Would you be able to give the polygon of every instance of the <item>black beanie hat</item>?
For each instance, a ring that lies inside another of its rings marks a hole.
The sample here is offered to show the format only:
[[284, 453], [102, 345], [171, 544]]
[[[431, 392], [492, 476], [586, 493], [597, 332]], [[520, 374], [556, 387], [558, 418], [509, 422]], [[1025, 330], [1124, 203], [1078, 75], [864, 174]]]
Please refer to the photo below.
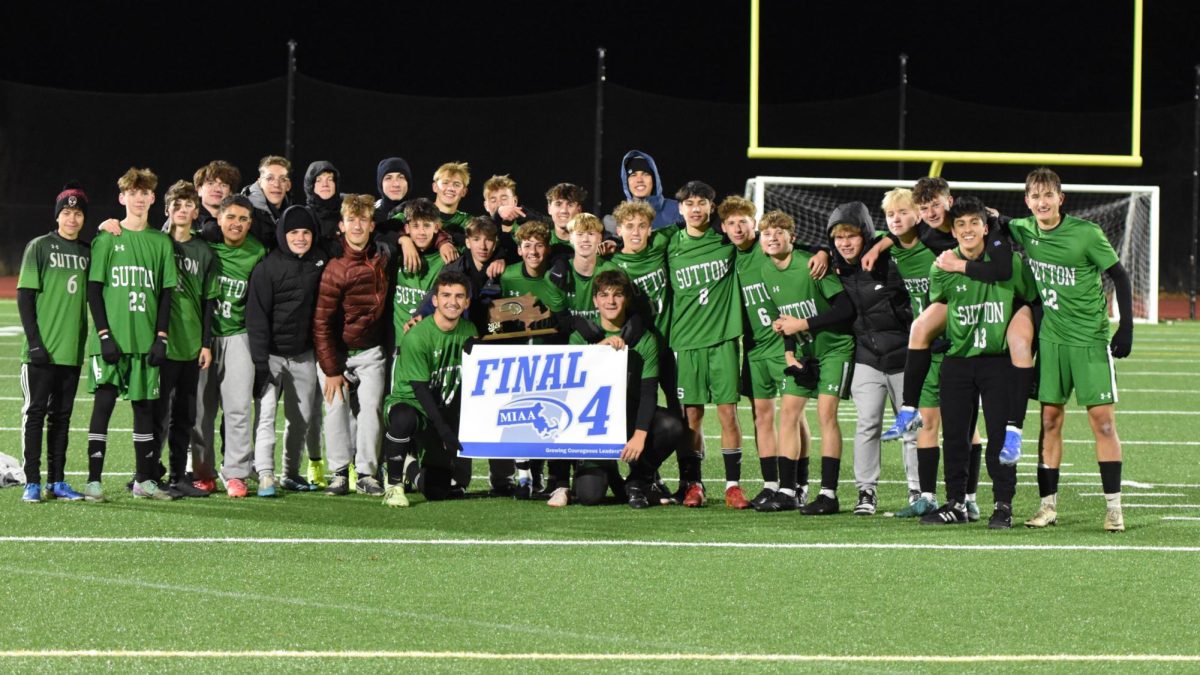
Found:
[[380, 196], [382, 196], [382, 181], [385, 175], [389, 173], [400, 172], [405, 176], [411, 188], [413, 182], [411, 170], [407, 161], [399, 157], [389, 157], [380, 161], [377, 168], [377, 177], [376, 186], [379, 191]]
[[294, 205], [289, 207], [282, 213], [276, 226], [277, 230], [277, 241], [283, 250], [288, 250], [286, 234], [291, 231], [301, 229], [306, 229], [313, 233], [314, 237], [319, 236], [320, 231], [319, 220], [311, 207], [304, 205]]
[[652, 168], [648, 160], [641, 156], [635, 156], [628, 161], [626, 165], [626, 175], [628, 176], [637, 171], [643, 171], [647, 173], [653, 174]]
[[64, 185], [62, 190], [56, 198], [55, 203], [54, 218], [56, 219], [64, 208], [74, 208], [80, 210], [86, 218], [88, 205], [88, 199], [80, 184], [76, 182], [69, 182]]

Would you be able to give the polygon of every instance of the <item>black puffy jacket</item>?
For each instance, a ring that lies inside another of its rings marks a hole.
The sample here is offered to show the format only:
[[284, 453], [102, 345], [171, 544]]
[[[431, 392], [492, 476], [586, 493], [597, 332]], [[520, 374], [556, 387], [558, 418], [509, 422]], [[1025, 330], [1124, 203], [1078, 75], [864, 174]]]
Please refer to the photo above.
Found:
[[258, 264], [251, 274], [247, 296], [246, 321], [252, 359], [257, 367], [265, 366], [269, 355], [295, 356], [313, 348], [312, 323], [321, 276], [327, 261], [326, 255], [315, 243], [304, 256], [296, 256], [288, 247], [285, 235], [289, 216], [279, 218], [277, 226], [277, 247]]

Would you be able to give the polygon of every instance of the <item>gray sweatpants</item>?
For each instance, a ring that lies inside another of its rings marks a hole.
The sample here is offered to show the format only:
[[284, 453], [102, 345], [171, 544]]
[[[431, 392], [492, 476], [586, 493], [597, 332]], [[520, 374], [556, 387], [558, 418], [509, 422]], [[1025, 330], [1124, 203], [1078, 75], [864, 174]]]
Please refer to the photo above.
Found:
[[304, 448], [312, 436], [311, 427], [320, 428], [319, 394], [316, 362], [312, 349], [299, 355], [290, 357], [270, 354], [269, 367], [273, 382], [256, 403], [256, 430], [254, 452], [254, 470], [259, 473], [275, 471], [276, 418], [279, 400], [283, 398], [285, 418], [282, 470], [283, 476], [299, 476]]
[[[854, 446], [854, 468], [856, 485], [859, 490], [876, 490], [881, 471], [881, 436], [885, 401], [890, 397], [892, 413], [896, 413], [903, 391], [903, 372], [886, 374], [864, 363], [855, 363], [851, 394], [857, 410], [857, 421]], [[909, 489], [920, 489], [916, 453], [916, 430], [903, 436], [903, 459]]]
[[199, 375], [196, 425], [192, 431], [191, 453], [193, 473], [198, 478], [212, 478], [215, 464], [214, 429], [218, 406], [223, 411], [225, 425], [224, 452], [221, 474], [225, 479], [244, 479], [250, 475], [253, 455], [253, 445], [251, 432], [254, 367], [250, 354], [248, 334], [214, 338], [211, 365]]
[[[353, 374], [359, 381], [357, 389], [359, 412], [355, 419], [356, 425], [354, 444], [350, 442], [351, 426], [351, 412], [349, 402], [335, 396], [333, 401], [325, 403], [324, 429], [329, 472], [336, 473], [346, 469], [353, 459], [357, 475], [361, 477], [374, 475], [377, 468], [382, 433], [381, 410], [387, 382], [385, 359], [381, 347], [374, 347], [349, 357], [346, 362], [345, 373]], [[323, 371], [318, 368], [318, 376], [322, 393], [327, 379]]]

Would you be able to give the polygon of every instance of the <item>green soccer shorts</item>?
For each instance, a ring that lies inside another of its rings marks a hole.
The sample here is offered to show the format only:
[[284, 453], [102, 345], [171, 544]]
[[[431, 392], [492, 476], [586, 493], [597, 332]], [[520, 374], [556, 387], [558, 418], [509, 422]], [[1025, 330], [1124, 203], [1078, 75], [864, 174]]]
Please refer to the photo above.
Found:
[[1038, 359], [1040, 371], [1038, 399], [1043, 403], [1060, 405], [1068, 402], [1073, 389], [1077, 403], [1084, 406], [1115, 404], [1118, 399], [1115, 370], [1107, 345], [1085, 347], [1056, 344], [1042, 340], [1039, 346]]
[[814, 398], [820, 395], [832, 395], [844, 400], [849, 400], [853, 375], [854, 357], [853, 350], [847, 353], [838, 352], [825, 354], [819, 357], [819, 381], [816, 389], [803, 387], [796, 383], [794, 378], [784, 376], [783, 394], [807, 398]]
[[775, 399], [780, 397], [783, 391], [784, 369], [786, 365], [784, 358], [743, 359], [742, 371], [741, 393], [745, 396], [755, 399]]
[[738, 390], [739, 377], [737, 340], [732, 339], [704, 348], [676, 352], [678, 376], [677, 388], [681, 403], [685, 405], [724, 404], [736, 404], [740, 398]]
[[160, 373], [158, 367], [149, 365], [146, 354], [123, 354], [117, 363], [109, 364], [99, 355], [89, 356], [88, 392], [94, 393], [100, 385], [111, 385], [116, 387], [122, 399], [131, 401], [152, 400], [158, 399], [160, 394]]

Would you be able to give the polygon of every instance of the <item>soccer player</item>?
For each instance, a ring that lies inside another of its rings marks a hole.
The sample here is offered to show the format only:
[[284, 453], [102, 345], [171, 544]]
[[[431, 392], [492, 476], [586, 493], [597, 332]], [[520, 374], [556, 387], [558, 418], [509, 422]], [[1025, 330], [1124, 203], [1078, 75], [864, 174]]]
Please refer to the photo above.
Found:
[[434, 174], [432, 188], [435, 195], [434, 203], [439, 211], [442, 222], [442, 229], [450, 235], [455, 246], [461, 250], [465, 247], [466, 227], [471, 219], [471, 215], [458, 209], [462, 199], [466, 197], [470, 180], [469, 165], [464, 162], [449, 162], [440, 166]]
[[[1005, 336], [1014, 308], [1014, 297], [1032, 300], [1035, 291], [1032, 277], [1018, 255], [1010, 256], [1011, 274], [1007, 281], [985, 283], [935, 267], [931, 271], [930, 302], [946, 304], [947, 330], [950, 346], [941, 368], [940, 399], [944, 430], [943, 445], [947, 501], [936, 510], [923, 516], [920, 522], [927, 525], [963, 524], [969, 521], [965, 501], [968, 485], [971, 426], [981, 399], [988, 439], [985, 457], [988, 474], [992, 478], [995, 507], [988, 524], [989, 529], [1009, 529], [1012, 522], [1011, 502], [1016, 489], [1016, 469], [1014, 465], [1000, 463], [1008, 405], [1008, 383], [1011, 367]], [[948, 213], [959, 247], [952, 252], [965, 260], [975, 261], [991, 254], [988, 245], [988, 214], [981, 200], [967, 196], [959, 199]]]
[[259, 175], [258, 180], [242, 189], [242, 195], [248, 198], [254, 209], [254, 222], [250, 231], [269, 251], [275, 247], [275, 225], [282, 212], [291, 204], [288, 194], [291, 188], [290, 172], [291, 164], [289, 160], [281, 156], [269, 155], [260, 160], [258, 169]]
[[551, 187], [546, 193], [547, 209], [552, 225], [549, 244], [551, 248], [551, 257], [570, 256], [570, 232], [567, 226], [571, 219], [583, 211], [583, 205], [589, 195], [583, 187], [569, 183], [560, 183]]
[[200, 197], [200, 207], [194, 229], [198, 232], [211, 232], [220, 233], [217, 215], [222, 200], [239, 189], [241, 180], [241, 174], [237, 167], [223, 160], [214, 160], [194, 172], [193, 184]]
[[[659, 495], [651, 496], [659, 466], [673, 453], [683, 436], [684, 426], [677, 416], [669, 414], [665, 408], [657, 407], [657, 366], [658, 342], [651, 333], [643, 333], [632, 342], [626, 342], [622, 332], [626, 325], [634, 291], [628, 276], [619, 270], [607, 270], [597, 274], [592, 285], [592, 294], [603, 336], [596, 344], [608, 345], [617, 350], [628, 348], [627, 366], [626, 425], [628, 439], [620, 458], [630, 464], [630, 474], [623, 487], [629, 506], [636, 509], [646, 508], [661, 500]], [[600, 462], [583, 462], [575, 476], [575, 493], [578, 504], [595, 505], [601, 503], [609, 488], [609, 475], [613, 474], [596, 465]], [[566, 501], [566, 488], [560, 485], [552, 496], [551, 504], [557, 506]], [[578, 331], [570, 336], [570, 344], [590, 344]]]
[[21, 372], [21, 383], [25, 401], [23, 409], [23, 466], [27, 482], [21, 500], [34, 503], [42, 500], [41, 471], [43, 428], [46, 434], [47, 475], [45, 498], [78, 501], [85, 498], [64, 480], [69, 424], [79, 380], [86, 336], [86, 290], [90, 252], [88, 244], [78, 239], [89, 207], [87, 196], [78, 184], [68, 183], [55, 199], [56, 230], [32, 239], [25, 249], [17, 285], [18, 308], [24, 333]]
[[[258, 476], [258, 497], [276, 496], [275, 453], [277, 408], [280, 398], [284, 400], [285, 421], [282, 488], [291, 491], [310, 491], [318, 488], [300, 475], [301, 452], [309, 444], [309, 464], [320, 461], [319, 433], [314, 433], [313, 427], [320, 428], [320, 400], [311, 326], [320, 282], [327, 258], [315, 239], [321, 225], [317, 211], [310, 206], [293, 206], [285, 210], [277, 225], [278, 246], [251, 273], [247, 295], [245, 315], [250, 352], [254, 365], [254, 395], [257, 417], [254, 448], [254, 469]], [[316, 437], [316, 460], [309, 440]]]
[[[319, 367], [318, 374], [325, 402], [324, 428], [329, 467], [332, 474], [325, 494], [341, 496], [349, 493], [349, 466], [352, 460], [358, 477], [356, 487], [359, 493], [378, 496], [385, 491], [375, 477], [381, 433], [380, 411], [386, 387], [386, 360], [383, 349], [386, 325], [387, 297], [391, 279], [389, 264], [395, 252], [392, 248], [374, 240], [373, 199], [370, 195], [349, 195], [342, 204], [343, 253], [329, 260], [322, 275], [313, 322], [313, 340]], [[349, 379], [357, 380], [358, 401], [356, 442], [352, 445], [349, 437], [351, 410], [348, 391]]]
[[412, 183], [412, 172], [407, 161], [399, 157], [390, 157], [382, 160], [378, 163], [376, 171], [376, 186], [379, 191], [379, 197], [375, 204], [375, 212], [373, 217], [378, 231], [386, 232], [397, 229], [400, 224], [392, 225], [387, 222], [402, 203]]
[[[678, 196], [674, 199], [664, 197], [663, 185], [655, 161], [650, 155], [638, 150], [630, 150], [623, 158], [621, 164], [620, 178], [625, 200], [647, 203], [654, 209], [656, 215], [652, 222], [652, 228], [656, 230], [675, 225], [681, 220], [681, 211], [682, 200]], [[614, 219], [606, 225], [615, 230], [616, 223]]]
[[[1107, 238], [1097, 224], [1062, 213], [1064, 198], [1058, 174], [1048, 168], [1039, 168], [1027, 175], [1025, 202], [1033, 215], [1007, 222], [1013, 240], [1024, 247], [1041, 297], [1044, 315], [1039, 336], [1040, 352], [1039, 398], [1042, 405], [1042, 444], [1039, 456], [1038, 479], [1041, 504], [1035, 515], [1024, 524], [1039, 529], [1057, 521], [1057, 487], [1063, 447], [1062, 432], [1065, 405], [1074, 389], [1077, 403], [1087, 408], [1088, 420], [1096, 442], [1096, 454], [1107, 508], [1103, 526], [1109, 532], [1124, 531], [1121, 497], [1122, 450], [1115, 426], [1115, 405], [1118, 399], [1113, 358], [1128, 357], [1132, 346], [1132, 296], [1129, 278]], [[1108, 275], [1114, 286], [1121, 322], [1110, 340], [1101, 273]]]
[[[510, 235], [524, 223], [532, 221], [548, 222], [549, 218], [545, 215], [519, 204], [519, 197], [516, 191], [517, 185], [508, 175], [495, 175], [484, 183], [483, 189], [485, 210], [501, 228], [501, 232]], [[513, 256], [516, 252], [514, 247]]]
[[704, 507], [706, 499], [699, 466], [704, 456], [703, 422], [706, 404], [716, 404], [721, 430], [722, 453], [726, 478], [725, 501], [727, 507], [738, 509], [751, 508], [740, 486], [741, 462], [741, 432], [736, 410], [738, 399], [738, 340], [742, 332], [736, 269], [736, 247], [709, 225], [716, 191], [701, 181], [690, 181], [676, 193], [685, 227], [667, 231], [671, 234], [668, 252], [668, 277], [671, 287], [669, 344], [676, 355], [678, 367], [678, 392], [690, 431], [694, 465], [689, 462], [690, 479], [681, 476], [681, 482], [688, 481], [682, 504], [689, 507]]
[[[809, 275], [809, 260], [813, 254], [792, 248], [795, 224], [791, 217], [779, 210], [764, 215], [760, 223], [762, 246], [771, 263], [762, 267], [762, 280], [781, 316], [773, 321], [773, 329], [781, 336], [796, 336], [793, 341], [785, 340], [785, 353], [790, 369], [817, 360], [819, 378], [814, 380], [812, 371], [785, 378], [780, 413], [779, 456], [797, 460], [800, 467], [807, 462], [802, 445], [796, 438], [807, 401], [816, 396], [821, 438], [821, 490], [815, 500], [799, 508], [803, 515], [828, 515], [837, 513], [840, 507], [836, 494], [840, 472], [842, 437], [836, 416], [840, 400], [848, 398], [852, 379], [855, 346], [849, 323], [853, 315], [853, 306], [837, 278], [829, 274], [816, 281]], [[782, 473], [786, 467], [781, 465], [780, 485], [792, 482], [793, 477]]]
[[160, 231], [148, 228], [149, 207], [153, 204], [157, 178], [149, 169], [130, 168], [118, 181], [119, 199], [126, 211], [120, 239], [102, 231], [93, 241], [87, 293], [94, 329], [88, 343], [89, 366], [89, 391], [96, 395], [88, 435], [89, 475], [84, 494], [91, 501], [104, 501], [102, 482], [108, 427], [118, 395], [132, 402], [134, 421], [133, 441], [137, 468], [131, 493], [137, 498], [168, 500], [173, 498], [156, 483], [158, 454], [155, 441], [154, 400], [159, 397], [160, 379], [159, 367], [167, 360], [171, 297], [178, 280], [171, 239]]
[[409, 271], [401, 267], [397, 272], [393, 312], [394, 332], [397, 347], [405, 331], [405, 325], [416, 315], [423, 299], [428, 293], [445, 264], [443, 257], [435, 250], [437, 235], [441, 230], [441, 220], [437, 209], [430, 199], [420, 198], [406, 202], [404, 209], [407, 231], [422, 258], [420, 266], [416, 271]]
[[199, 375], [199, 399], [191, 445], [192, 467], [195, 487], [210, 493], [215, 491], [215, 447], [214, 428], [218, 405], [223, 413], [224, 431], [224, 455], [221, 470], [228, 498], [240, 499], [247, 496], [246, 478], [251, 474], [253, 460], [252, 407], [255, 369], [250, 350], [245, 317], [248, 284], [252, 270], [266, 254], [266, 248], [251, 233], [254, 208], [248, 199], [241, 195], [232, 195], [223, 200], [218, 213], [222, 240], [209, 243], [217, 260], [217, 279], [218, 295], [213, 317], [212, 364]]
[[404, 489], [405, 470], [409, 456], [418, 457], [419, 447], [416, 436], [423, 430], [433, 430], [437, 437], [424, 445], [421, 474], [416, 484], [429, 501], [447, 499], [462, 493], [452, 487], [457, 456], [461, 448], [456, 430], [461, 402], [460, 396], [462, 355], [470, 340], [478, 335], [475, 326], [461, 318], [470, 303], [469, 280], [460, 272], [445, 270], [439, 276], [432, 287], [434, 312], [430, 318], [414, 325], [404, 336], [401, 343], [403, 358], [397, 360], [392, 389], [386, 400], [388, 428], [383, 441], [383, 454], [386, 464], [388, 486], [382, 503], [390, 507], [405, 507], [410, 504]]
[[191, 433], [196, 421], [197, 395], [200, 372], [207, 369], [212, 360], [212, 321], [218, 295], [216, 259], [207, 241], [193, 235], [193, 223], [202, 199], [190, 182], [178, 181], [169, 188], [165, 196], [169, 230], [174, 246], [178, 285], [172, 296], [167, 358], [160, 368], [160, 393], [155, 410], [156, 446], [160, 455], [165, 442], [168, 448], [169, 489], [185, 497], [207, 497], [209, 493], [195, 487], [186, 475]]

